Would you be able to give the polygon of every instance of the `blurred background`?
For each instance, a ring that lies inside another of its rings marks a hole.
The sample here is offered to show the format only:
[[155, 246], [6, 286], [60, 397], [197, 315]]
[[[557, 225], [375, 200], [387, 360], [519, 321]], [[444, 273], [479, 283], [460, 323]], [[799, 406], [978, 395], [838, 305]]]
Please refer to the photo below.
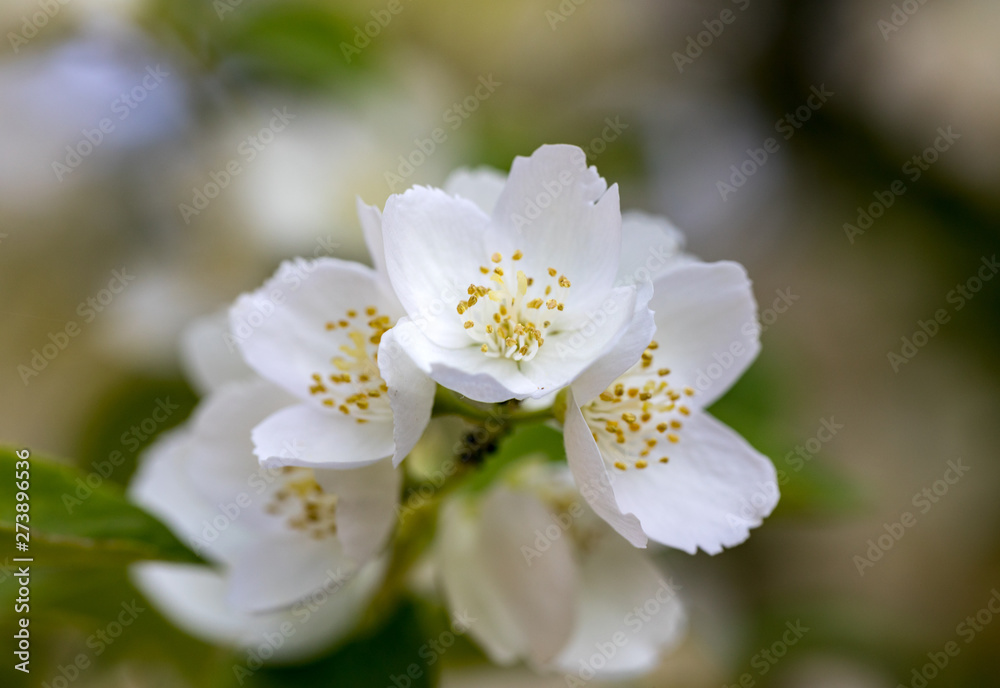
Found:
[[[1000, 396], [1000, 280], [994, 280], [1000, 235], [1000, 4], [986, 0], [796, 2], [791, 0], [508, 0], [498, 3], [441, 0], [5, 0], [0, 7], [0, 386], [0, 441], [90, 466], [121, 449], [127, 458], [106, 479], [125, 485], [150, 438], [182, 421], [199, 398], [180, 369], [179, 340], [185, 325], [260, 284], [287, 256], [365, 256], [353, 199], [375, 204], [415, 183], [439, 185], [455, 167], [489, 165], [502, 169], [545, 142], [580, 144], [608, 182], [620, 183], [623, 208], [666, 215], [687, 234], [689, 250], [708, 260], [740, 260], [752, 276], [764, 326], [762, 356], [713, 411], [774, 460], [782, 482], [782, 503], [746, 544], [715, 557], [657, 552], [680, 585], [692, 619], [687, 639], [655, 675], [627, 685], [688, 687], [873, 688], [1000, 685], [1000, 620], [986, 607], [1000, 586]], [[32, 676], [16, 676], [5, 650], [2, 685], [58, 686], [59, 668], [84, 651], [94, 661], [71, 685], [129, 688], [235, 686], [230, 652], [192, 640], [150, 609], [98, 657], [86, 641], [134, 597], [123, 565], [34, 568]], [[444, 687], [563, 686], [564, 677], [486, 668], [471, 644], [445, 655], [439, 669]], [[355, 685], [332, 679], [320, 661], [259, 673], [255, 685]], [[353, 650], [373, 662], [408, 629], [399, 618]], [[122, 436], [168, 396], [180, 409], [123, 448]], [[0, 624], [13, 629], [11, 563], [4, 559]], [[951, 641], [960, 649], [943, 668], [926, 669]], [[781, 643], [788, 623], [807, 630], [790, 647]], [[898, 529], [905, 511], [915, 522]]]

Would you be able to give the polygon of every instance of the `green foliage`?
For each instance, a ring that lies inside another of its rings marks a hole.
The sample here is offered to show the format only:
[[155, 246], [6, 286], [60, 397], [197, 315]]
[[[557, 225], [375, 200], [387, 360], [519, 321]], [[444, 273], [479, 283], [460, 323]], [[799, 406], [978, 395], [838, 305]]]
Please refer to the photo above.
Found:
[[[355, 68], [369, 62], [369, 51], [355, 49], [355, 26], [366, 22], [365, 16], [358, 17], [335, 5], [307, 0], [270, 3], [254, 3], [247, 0], [160, 0], [150, 6], [147, 21], [152, 31], [161, 32], [167, 29], [184, 43], [206, 72], [218, 71], [226, 79], [242, 87], [258, 87], [265, 84], [310, 90], [338, 84], [356, 72]], [[345, 57], [345, 44], [351, 47]]]
[[138, 464], [138, 457], [160, 434], [183, 423], [190, 415], [197, 403], [198, 397], [192, 388], [180, 378], [158, 378], [132, 376], [92, 403], [89, 415], [76, 446], [76, 462], [84, 471], [103, 470], [109, 480], [124, 485], [128, 483]]
[[198, 563], [203, 561], [185, 546], [158, 520], [128, 501], [122, 489], [110, 483], [97, 472], [85, 473], [40, 456], [32, 455], [29, 460], [27, 501], [17, 502], [15, 474], [20, 479], [22, 471], [14, 471], [19, 459], [13, 448], [0, 448], [0, 473], [7, 478], [0, 480], [0, 530], [9, 541], [14, 541], [16, 504], [28, 503], [30, 539], [26, 556], [35, 557], [35, 565], [63, 566], [83, 562], [100, 566], [145, 559], [154, 559]]
[[[346, 74], [349, 66], [341, 47], [342, 42], [352, 45], [351, 26], [344, 18], [336, 16], [327, 10], [301, 5], [275, 4], [263, 10], [243, 9], [243, 16], [235, 18], [232, 31], [223, 37], [220, 48], [225, 52], [237, 57], [247, 71], [257, 77], [285, 82], [296, 82], [317, 85]], [[366, 53], [362, 51], [352, 63], [363, 58]]]

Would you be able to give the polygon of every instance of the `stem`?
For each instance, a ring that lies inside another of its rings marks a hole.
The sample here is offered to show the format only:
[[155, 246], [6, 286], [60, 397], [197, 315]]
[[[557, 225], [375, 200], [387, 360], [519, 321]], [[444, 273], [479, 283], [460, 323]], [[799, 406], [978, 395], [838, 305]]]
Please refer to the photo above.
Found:
[[399, 523], [393, 536], [385, 577], [379, 590], [373, 598], [360, 625], [361, 629], [370, 629], [378, 626], [392, 611], [405, 594], [409, 572], [427, 551], [435, 538], [440, 505], [446, 497], [466, 482], [473, 467], [460, 465], [459, 470], [422, 502], [411, 506], [409, 500], [402, 505], [407, 511], [399, 510]]
[[433, 417], [448, 415], [456, 415], [472, 422], [493, 420], [505, 425], [509, 423], [513, 424], [537, 422], [554, 418], [553, 407], [529, 411], [518, 410], [517, 401], [495, 404], [491, 408], [485, 409], [466, 402], [453, 392], [438, 385], [435, 395], [432, 413]]
[[511, 413], [506, 416], [507, 420], [515, 424], [539, 422], [554, 418], [553, 409], [549, 407], [532, 411], [519, 411]]
[[[477, 474], [476, 465], [483, 460], [481, 456], [476, 462], [467, 462], [459, 456], [459, 469], [421, 503], [415, 505], [403, 504], [406, 510], [398, 511], [400, 520], [393, 538], [385, 578], [379, 591], [373, 599], [361, 624], [361, 628], [371, 628], [380, 623], [397, 603], [404, 593], [409, 572], [431, 545], [436, 532], [439, 507], [445, 497], [464, 485], [470, 485]], [[539, 422], [555, 418], [560, 412], [560, 396], [554, 407], [530, 411], [520, 410], [518, 402], [508, 402], [484, 408], [468, 402], [453, 392], [438, 385], [435, 393], [432, 416], [456, 415], [486, 430], [491, 441], [499, 442], [516, 424]], [[493, 474], [499, 467], [493, 466]]]
[[471, 421], [483, 421], [488, 419], [492, 416], [490, 412], [472, 405], [463, 401], [453, 392], [438, 385], [435, 394], [432, 415], [436, 417], [446, 415], [456, 415]]

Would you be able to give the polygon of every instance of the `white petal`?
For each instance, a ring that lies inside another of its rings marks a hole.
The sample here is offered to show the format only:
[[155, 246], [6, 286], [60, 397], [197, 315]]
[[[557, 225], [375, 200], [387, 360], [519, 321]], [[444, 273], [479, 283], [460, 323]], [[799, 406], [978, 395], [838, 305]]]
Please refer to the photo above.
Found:
[[419, 440], [430, 420], [436, 388], [435, 382], [415, 364], [398, 338], [398, 331], [394, 328], [382, 336], [379, 348], [378, 364], [380, 373], [387, 386], [394, 423], [393, 431], [394, 445], [393, 465], [397, 466], [410, 452]]
[[[265, 380], [256, 379], [226, 385], [204, 399], [199, 406], [190, 425], [191, 440], [187, 458], [177, 469], [185, 474], [195, 492], [215, 508], [214, 516], [218, 515], [220, 506], [238, 504], [239, 518], [253, 528], [273, 526], [275, 519], [264, 513], [264, 506], [270, 499], [277, 483], [272, 475], [260, 466], [254, 454], [251, 433], [255, 426], [274, 412], [295, 401], [293, 397]], [[258, 490], [258, 485], [272, 488]]]
[[759, 353], [760, 347], [756, 304], [748, 277], [743, 267], [730, 261], [709, 264], [693, 263], [678, 265], [656, 281], [650, 306], [655, 314], [659, 348], [655, 353], [655, 367], [668, 367], [671, 371], [669, 382], [676, 388], [688, 386], [698, 391], [692, 402], [704, 408], [716, 400], [738, 379]]
[[648, 672], [657, 666], [661, 657], [682, 639], [686, 620], [677, 585], [662, 575], [645, 553], [630, 546], [620, 538], [611, 536], [598, 538], [583, 556], [580, 578], [577, 624], [572, 638], [555, 662], [557, 668], [579, 678], [581, 666], [593, 666], [589, 659], [603, 647], [614, 646], [614, 652], [597, 672], [599, 678], [632, 676]]
[[381, 211], [375, 206], [365, 204], [359, 197], [356, 201], [356, 209], [362, 229], [365, 242], [377, 273], [387, 277], [384, 246], [382, 232], [382, 224]]
[[468, 631], [494, 663], [505, 665], [514, 663], [523, 649], [524, 642], [521, 632], [506, 603], [488, 583], [491, 574], [481, 550], [483, 546], [478, 514], [469, 513], [470, 505], [464, 499], [450, 499], [443, 505], [438, 522], [438, 531], [435, 541], [435, 554], [441, 578], [443, 593], [452, 612], [467, 615], [474, 620]]
[[[227, 582], [225, 576], [206, 567], [149, 562], [130, 566], [130, 575], [137, 586], [171, 622], [187, 632], [210, 643], [256, 650], [263, 644], [273, 648], [272, 662], [297, 661], [308, 657], [342, 639], [354, 628], [381, 578], [383, 567], [381, 563], [371, 564], [345, 583], [333, 580], [313, 592], [309, 599], [289, 610], [269, 613], [245, 613], [226, 604]], [[278, 634], [285, 639], [277, 648], [266, 640]], [[283, 626], [287, 629], [290, 623], [297, 631], [289, 636], [280, 632]]]
[[229, 382], [252, 378], [254, 373], [245, 362], [235, 343], [235, 339], [230, 336], [227, 310], [219, 312], [197, 319], [183, 332], [181, 342], [181, 361], [187, 377], [203, 396]]
[[357, 562], [366, 562], [382, 549], [396, 522], [396, 505], [398, 504], [402, 473], [394, 469], [389, 461], [380, 461], [370, 466], [354, 469], [314, 469], [315, 480], [325, 491], [338, 496], [336, 513], [337, 535], [345, 554]]
[[290, 607], [312, 592], [319, 589], [330, 579], [346, 579], [356, 571], [357, 565], [343, 553], [341, 546], [335, 538], [317, 539], [301, 537], [295, 532], [287, 535], [273, 535], [259, 538], [242, 552], [240, 558], [233, 562], [228, 572], [228, 604], [237, 609], [250, 612], [266, 612]]
[[[338, 372], [331, 363], [331, 357], [341, 355], [341, 346], [354, 347], [351, 331], [367, 331], [365, 308], [372, 306], [393, 321], [402, 314], [397, 303], [383, 295], [376, 272], [359, 264], [331, 258], [321, 258], [313, 261], [287, 261], [258, 291], [240, 297], [230, 311], [230, 326], [247, 363], [261, 375], [300, 398], [319, 405], [319, 397], [310, 394], [314, 374], [320, 374], [325, 380], [327, 373]], [[327, 329], [327, 323], [347, 318], [349, 310], [357, 312], [357, 327]]]
[[506, 181], [505, 175], [495, 169], [484, 167], [473, 169], [459, 169], [450, 174], [443, 187], [447, 193], [465, 198], [473, 202], [488, 215], [492, 214], [497, 200], [501, 193]]
[[262, 621], [267, 617], [253, 617], [240, 613], [225, 604], [226, 580], [224, 574], [208, 567], [182, 564], [168, 564], [157, 562], [144, 562], [130, 567], [130, 574], [137, 586], [169, 620], [187, 632], [210, 642], [224, 644], [235, 644], [249, 624], [266, 627], [272, 625]]
[[647, 537], [635, 515], [623, 511], [618, 505], [612, 480], [592, 434], [571, 391], [568, 395], [564, 424], [564, 439], [568, 463], [579, 490], [593, 510], [635, 547], [646, 547]]
[[549, 266], [566, 275], [573, 285], [566, 300], [566, 308], [581, 312], [597, 307], [613, 285], [618, 271], [621, 245], [621, 218], [617, 186], [609, 188], [593, 167], [587, 168], [585, 153], [577, 147], [565, 145], [547, 145], [539, 148], [529, 157], [515, 157], [507, 182], [494, 210], [494, 224], [506, 236], [510, 249], [521, 249], [524, 255], [523, 262], [527, 274], [543, 274]]
[[185, 467], [191, 452], [191, 432], [185, 428], [164, 434], [144, 453], [128, 490], [129, 498], [165, 523], [175, 535], [201, 555], [219, 561], [225, 561], [231, 552], [238, 551], [242, 543], [242, 533], [238, 528], [221, 542], [208, 543], [200, 534], [218, 513], [213, 504], [207, 500], [186, 472]]
[[656, 329], [652, 312], [646, 307], [642, 307], [622, 339], [607, 353], [598, 359], [573, 382], [573, 389], [577, 398], [585, 403], [597, 396], [619, 377], [639, 361], [642, 354], [654, 337]]
[[[652, 313], [647, 309], [636, 309], [636, 291], [634, 287], [619, 287], [608, 293], [599, 309], [591, 312], [573, 325], [574, 329], [546, 337], [545, 342], [533, 359], [521, 363], [521, 371], [543, 394], [558, 390], [572, 382], [596, 361], [620, 344], [627, 356], [645, 336], [645, 332], [652, 327]], [[589, 385], [600, 385], [600, 392], [618, 376], [617, 369], [603, 366], [591, 371]], [[629, 325], [637, 319], [642, 321], [633, 331]], [[637, 360], [642, 350], [650, 343], [647, 339], [633, 361]], [[621, 340], [627, 333], [631, 337], [626, 341]]]
[[470, 342], [459, 317], [452, 317], [470, 282], [479, 275], [478, 267], [488, 261], [490, 254], [484, 243], [484, 234], [490, 218], [472, 202], [450, 196], [441, 190], [415, 187], [400, 195], [394, 195], [387, 200], [382, 220], [388, 274], [396, 294], [412, 320], [418, 324], [427, 336], [441, 346], [462, 346]]
[[630, 211], [622, 215], [622, 244], [618, 275], [616, 284], [639, 285], [655, 280], [674, 264], [691, 259], [682, 253], [684, 245], [684, 236], [665, 218], [645, 214], [640, 212]]
[[360, 423], [352, 416], [318, 410], [307, 403], [279, 410], [253, 428], [252, 437], [255, 454], [265, 466], [296, 466], [338, 468], [354, 468], [370, 464], [393, 454], [393, 425], [390, 419]]
[[509, 359], [486, 357], [475, 345], [454, 349], [439, 346], [424, 336], [420, 328], [408, 318], [402, 318], [393, 329], [394, 341], [399, 343], [414, 363], [429, 377], [443, 386], [473, 400], [488, 403], [505, 401], [514, 398], [536, 397], [545, 395], [549, 390], [542, 389], [519, 371], [516, 363]]
[[444, 590], [451, 609], [476, 619], [468, 630], [495, 662], [507, 665], [519, 658], [527, 658], [538, 665], [550, 660], [566, 642], [572, 629], [576, 574], [567, 537], [555, 539], [547, 550], [538, 556], [529, 556], [524, 553], [533, 546], [537, 529], [543, 530], [554, 522], [546, 508], [533, 496], [498, 487], [479, 505], [480, 513], [470, 513], [471, 505], [465, 500], [451, 500], [441, 515], [441, 533], [438, 540], [438, 556]]
[[770, 460], [751, 447], [739, 434], [702, 411], [686, 421], [677, 444], [671, 446], [669, 464], [654, 463], [644, 470], [631, 469], [615, 474], [614, 491], [621, 511], [635, 513], [649, 538], [693, 554], [699, 548], [712, 555], [743, 542], [749, 535], [749, 530], [760, 525], [777, 503], [779, 494], [775, 469]]
[[482, 505], [482, 534], [487, 567], [516, 624], [521, 630], [525, 642], [524, 655], [536, 664], [543, 664], [553, 659], [570, 637], [575, 621], [576, 568], [568, 536], [552, 539], [547, 550], [529, 558], [525, 549], [533, 547], [539, 533], [556, 523], [546, 507], [533, 495], [500, 487], [493, 490]]

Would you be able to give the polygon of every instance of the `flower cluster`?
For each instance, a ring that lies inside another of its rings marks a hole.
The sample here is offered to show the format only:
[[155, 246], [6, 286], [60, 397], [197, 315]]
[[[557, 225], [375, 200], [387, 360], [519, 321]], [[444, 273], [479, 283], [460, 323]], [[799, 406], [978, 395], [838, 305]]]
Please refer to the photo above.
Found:
[[[629, 611], [655, 599], [658, 614], [637, 624], [635, 640], [601, 665], [599, 673], [622, 675], [648, 670], [680, 638], [685, 618], [675, 587], [643, 552], [649, 540], [686, 551], [715, 553], [744, 541], [775, 506], [779, 493], [772, 463], [704, 410], [740, 377], [760, 349], [756, 307], [746, 272], [734, 262], [705, 263], [682, 251], [682, 237], [663, 219], [620, 211], [617, 185], [608, 186], [575, 146], [546, 146], [515, 160], [507, 177], [491, 170], [459, 171], [440, 189], [417, 187], [389, 198], [383, 210], [360, 203], [357, 208], [373, 267], [331, 258], [286, 262], [261, 288], [236, 300], [225, 323], [210, 319], [194, 330], [185, 350], [208, 395], [190, 426], [161, 441], [145, 462], [131, 492], [218, 566], [211, 568], [149, 563], [136, 570], [139, 582], [179, 624], [204, 636], [250, 647], [268, 629], [291, 627], [279, 655], [300, 656], [347, 635], [382, 592], [405, 539], [431, 542], [419, 558], [434, 569], [445, 603], [473, 620], [468, 631], [495, 663], [526, 661], [535, 667], [583, 674], [595, 646], [628, 622]], [[411, 485], [405, 459], [421, 443], [433, 416], [458, 415], [484, 431], [488, 441], [462, 453], [463, 465], [428, 503], [437, 518], [415, 520], [417, 533], [397, 523], [401, 485]], [[565, 463], [526, 453], [489, 472], [491, 455], [513, 425], [543, 422], [563, 429]], [[242, 359], [235, 363], [223, 343], [235, 345]]]

